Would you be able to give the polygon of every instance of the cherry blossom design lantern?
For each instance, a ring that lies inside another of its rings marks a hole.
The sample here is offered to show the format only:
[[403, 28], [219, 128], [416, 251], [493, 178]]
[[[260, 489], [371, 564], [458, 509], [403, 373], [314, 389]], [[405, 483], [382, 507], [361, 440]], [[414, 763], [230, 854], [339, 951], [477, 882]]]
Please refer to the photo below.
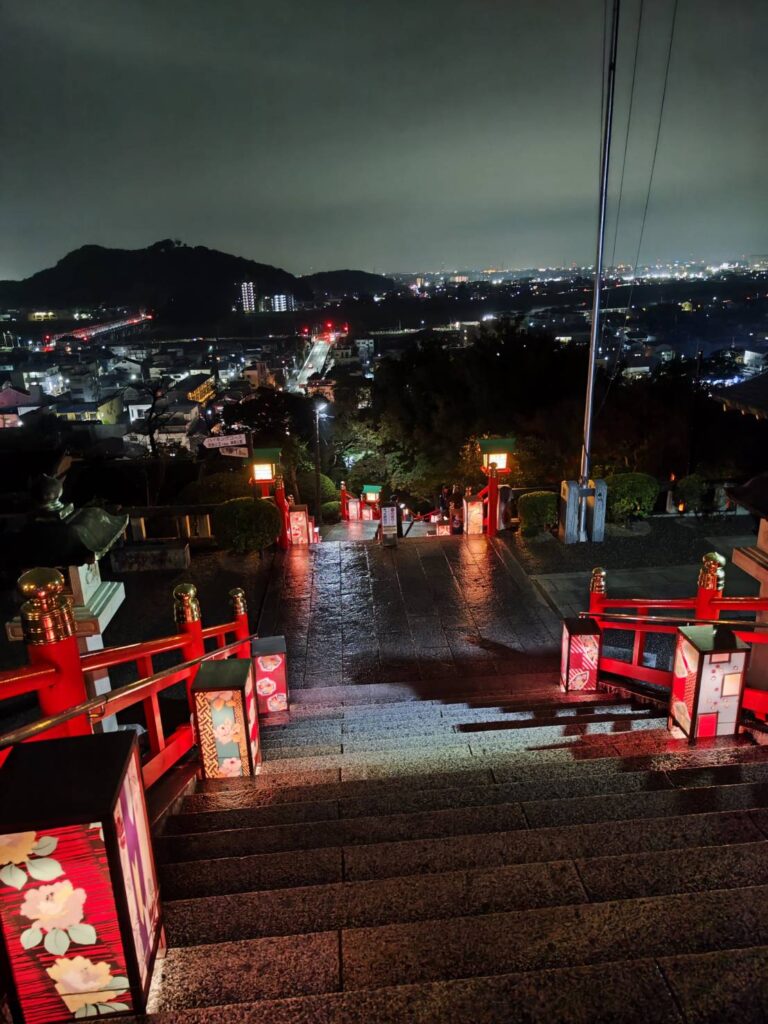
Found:
[[42, 1024], [144, 1013], [154, 961], [162, 941], [158, 886], [149, 829], [137, 742], [133, 732], [111, 732], [15, 746], [0, 773], [0, 919], [2, 968], [14, 1021], [26, 1024]]
[[310, 519], [307, 505], [295, 505], [290, 505], [289, 514], [290, 540], [292, 545], [307, 546], [312, 543], [312, 539], [310, 529]]
[[258, 715], [263, 718], [288, 711], [287, 665], [286, 642], [283, 636], [256, 638], [252, 643], [252, 653], [254, 662]]
[[359, 521], [361, 518], [361, 503], [359, 498], [349, 497], [348, 500], [348, 517], [350, 521]]
[[259, 771], [261, 763], [258, 714], [251, 662], [247, 657], [202, 663], [191, 688], [194, 704], [194, 721], [204, 777], [210, 779], [252, 776]]
[[737, 735], [750, 647], [726, 627], [688, 626], [678, 628], [669, 711], [669, 726], [672, 731], [676, 725], [693, 745], [700, 738]]
[[596, 620], [589, 618], [564, 618], [563, 623], [561, 654], [560, 687], [562, 691], [596, 692], [598, 688], [598, 674], [601, 640], [601, 632]]

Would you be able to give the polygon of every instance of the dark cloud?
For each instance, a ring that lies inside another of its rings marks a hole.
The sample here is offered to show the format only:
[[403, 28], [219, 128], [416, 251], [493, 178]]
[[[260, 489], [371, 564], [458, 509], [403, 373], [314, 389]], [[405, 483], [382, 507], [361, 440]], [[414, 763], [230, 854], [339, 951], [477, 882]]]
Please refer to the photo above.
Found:
[[[26, 275], [85, 241], [136, 247], [170, 235], [301, 271], [345, 265], [390, 270], [445, 266], [520, 265], [591, 260], [593, 250], [603, 0], [322, 0], [218, 0], [0, 0], [3, 22], [3, 158], [0, 164], [0, 277]], [[643, 258], [691, 253], [709, 256], [768, 250], [768, 205], [764, 183], [768, 152], [764, 42], [768, 34], [768, 4], [761, 0], [680, 0], [675, 49]], [[647, 0], [616, 258], [632, 258], [650, 165], [672, 0]], [[621, 160], [638, 0], [624, 0], [615, 169]]]

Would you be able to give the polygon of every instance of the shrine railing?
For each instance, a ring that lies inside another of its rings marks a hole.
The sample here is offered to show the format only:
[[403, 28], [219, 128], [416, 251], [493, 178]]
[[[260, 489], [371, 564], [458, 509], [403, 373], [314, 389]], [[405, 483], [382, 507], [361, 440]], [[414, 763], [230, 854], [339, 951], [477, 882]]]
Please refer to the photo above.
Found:
[[[22, 625], [31, 664], [23, 668], [0, 673], [0, 701], [23, 694], [37, 693], [42, 717], [0, 737], [0, 764], [14, 744], [30, 740], [92, 733], [94, 725], [129, 708], [140, 706], [148, 738], [143, 761], [144, 786], [152, 785], [194, 746], [194, 734], [189, 718], [166, 735], [159, 698], [162, 692], [183, 683], [186, 687], [187, 700], [178, 703], [190, 709], [189, 692], [200, 663], [230, 657], [250, 657], [250, 641], [256, 637], [250, 631], [244, 593], [239, 587], [231, 591], [234, 620], [203, 628], [196, 588], [191, 584], [179, 584], [173, 591], [174, 613], [179, 632], [169, 636], [80, 655], [71, 603], [64, 591], [64, 578], [53, 569], [36, 569], [22, 575], [18, 589], [27, 600], [21, 608]], [[89, 698], [85, 676], [119, 666], [134, 664], [139, 679]], [[183, 660], [179, 664], [155, 672], [154, 658], [178, 650]], [[206, 643], [215, 645], [206, 651]]]
[[[671, 690], [673, 670], [645, 665], [646, 643], [649, 636], [675, 635], [680, 626], [710, 624], [730, 627], [738, 638], [753, 646], [768, 644], [768, 623], [739, 618], [721, 618], [723, 612], [757, 615], [768, 612], [768, 598], [750, 597], [725, 597], [723, 593], [725, 558], [714, 552], [703, 556], [695, 597], [678, 599], [610, 598], [607, 593], [607, 572], [600, 568], [593, 570], [590, 585], [589, 611], [580, 614], [597, 622], [603, 637], [599, 667], [601, 678], [607, 676]], [[744, 692], [743, 707], [762, 719], [768, 719], [768, 691], [747, 685]], [[628, 660], [604, 653], [606, 634], [611, 631], [628, 632], [633, 635]]]

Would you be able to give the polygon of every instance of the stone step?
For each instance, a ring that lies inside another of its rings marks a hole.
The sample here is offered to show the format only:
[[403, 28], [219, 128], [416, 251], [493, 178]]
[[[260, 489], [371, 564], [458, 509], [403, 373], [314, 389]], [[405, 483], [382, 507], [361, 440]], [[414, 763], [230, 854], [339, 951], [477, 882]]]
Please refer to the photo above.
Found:
[[589, 964], [605, 963], [631, 958], [697, 953], [765, 945], [768, 941], [768, 927], [762, 907], [768, 893], [766, 885], [747, 888], [718, 890], [590, 904], [501, 913], [482, 916], [344, 930], [341, 934], [341, 954], [345, 989], [357, 989]]
[[[540, 992], [552, 988], [543, 984], [540, 972], [595, 966], [593, 998], [604, 995], [600, 980], [628, 960], [663, 958], [671, 966], [670, 976], [688, 998], [682, 1004], [695, 1009], [696, 981], [716, 1000], [721, 977], [705, 974], [718, 964], [733, 964], [724, 976], [747, 978], [750, 967], [759, 969], [750, 979], [764, 1001], [766, 991], [760, 981], [768, 930], [762, 911], [768, 886], [754, 887], [535, 909], [278, 937], [260, 938], [200, 946], [171, 948], [158, 966], [150, 1007], [152, 1012], [248, 1003], [280, 996], [305, 996], [360, 991], [369, 999], [373, 990], [388, 987], [536, 972], [536, 987]], [[628, 972], [620, 989], [623, 1001], [638, 1019], [638, 1005], [631, 999], [633, 975]], [[410, 1013], [397, 1017], [391, 999], [382, 1010], [382, 1021], [418, 1019]], [[294, 1021], [319, 1019], [309, 1003], [307, 1017], [296, 1003]], [[661, 1020], [655, 1007], [647, 1006], [645, 1020]], [[697, 973], [693, 957], [720, 953], [706, 958]], [[515, 1021], [525, 1020], [517, 1004]], [[580, 1016], [582, 1022], [595, 1020], [590, 1016]], [[719, 1020], [735, 1019], [727, 1013]]]
[[682, 859], [678, 850], [561, 861], [535, 863], [356, 882], [347, 882], [265, 892], [243, 893], [164, 903], [164, 920], [168, 942], [172, 947], [339, 929], [479, 915], [498, 912], [729, 888], [733, 889], [768, 884], [768, 840], [739, 845], [693, 848]]
[[[621, 733], [587, 736], [565, 736], [549, 747], [518, 751], [502, 751], [490, 744], [485, 746], [472, 737], [465, 747], [450, 748], [437, 755], [431, 750], [367, 751], [354, 753], [280, 758], [264, 761], [258, 782], [268, 785], [295, 785], [298, 780], [327, 781], [393, 778], [477, 769], [534, 764], [568, 764], [589, 759], [637, 756], [650, 753], [656, 757], [687, 753], [690, 749], [687, 741], [671, 739], [665, 729], [634, 734]], [[252, 787], [254, 783], [251, 778], [221, 780], [204, 780], [199, 783], [199, 793], [214, 793]], [[728, 751], [739, 749], [756, 749], [752, 741], [743, 738], [736, 744], [731, 741], [708, 741], [706, 749]]]
[[156, 856], [164, 863], [336, 846], [361, 845], [398, 839], [403, 840], [436, 838], [443, 836], [530, 829], [700, 814], [716, 811], [768, 807], [768, 783], [757, 782], [718, 787], [667, 789], [634, 792], [610, 792], [605, 794], [556, 799], [541, 799], [413, 812], [263, 826], [186, 834], [163, 835], [156, 839]]
[[[459, 787], [428, 788], [411, 791], [401, 788], [394, 791], [332, 800], [296, 802], [174, 814], [166, 820], [165, 835], [186, 834], [289, 823], [388, 815], [440, 809], [466, 807], [544, 799], [559, 799], [598, 793], [625, 792], [670, 788], [672, 784], [664, 772], [619, 772], [581, 775], [576, 771], [562, 778], [526, 782], [484, 783], [478, 786], [466, 784]], [[768, 765], [761, 765], [764, 771], [768, 779]]]
[[374, 989], [339, 992], [226, 1006], [169, 1010], [151, 1015], [152, 1024], [209, 1024], [212, 1019], [223, 1024], [390, 1024], [394, 1021], [412, 1021], [421, 1024], [531, 1024], [635, 1024], [638, 1020], [661, 1024], [680, 1024], [683, 1020], [717, 1024], [733, 1018], [743, 1022], [762, 1021], [768, 1017], [768, 998], [763, 985], [754, 982], [768, 973], [768, 946], [699, 954], [619, 961], [605, 964]]
[[452, 724], [443, 730], [434, 730], [428, 733], [406, 734], [395, 731], [389, 736], [372, 735], [342, 736], [337, 742], [297, 741], [291, 736], [281, 740], [264, 739], [264, 755], [271, 758], [315, 756], [366, 751], [385, 751], [412, 748], [422, 749], [426, 747], [437, 750], [463, 746], [471, 740], [485, 747], [491, 746], [512, 749], [520, 749], [547, 744], [563, 737], [622, 734], [631, 732], [658, 731], [665, 727], [666, 717], [637, 715], [618, 718], [611, 716], [593, 716], [577, 717], [555, 724], [517, 722], [497, 728], [485, 728], [481, 731], [457, 731]]
[[[600, 778], [604, 775], [623, 772], [668, 771], [730, 767], [732, 771], [725, 775], [700, 776], [704, 785], [707, 780], [729, 782], [762, 780], [760, 766], [768, 763], [768, 747], [742, 746], [731, 749], [681, 748], [679, 752], [623, 758], [612, 757], [592, 758], [583, 761], [545, 762], [536, 759], [526, 760], [497, 761], [493, 767], [478, 768], [470, 766], [460, 771], [379, 778], [339, 780], [340, 770], [331, 770], [332, 778], [311, 773], [293, 776], [258, 776], [252, 779], [225, 780], [220, 784], [226, 787], [196, 792], [184, 797], [180, 808], [183, 813], [263, 806], [289, 802], [308, 802], [412, 792], [427, 789], [478, 786], [496, 782], [559, 782], [569, 778]], [[754, 772], [739, 775], [740, 765], [756, 765]], [[680, 776], [677, 785], [694, 776]]]
[[262, 731], [265, 738], [286, 734], [349, 735], [363, 731], [428, 728], [444, 720], [455, 722], [482, 722], [495, 720], [512, 721], [551, 720], [604, 714], [623, 715], [651, 714], [655, 709], [626, 702], [610, 700], [564, 705], [556, 703], [534, 707], [495, 703], [489, 705], [437, 704], [425, 707], [419, 702], [414, 710], [403, 712], [396, 708], [382, 713], [348, 715], [332, 719], [295, 718], [292, 714], [290, 721], [271, 726], [266, 723]]
[[249, 855], [224, 855], [214, 860], [195, 860], [159, 865], [163, 899], [180, 899], [281, 888], [302, 887], [344, 881], [358, 881], [508, 865], [629, 854], [637, 851], [686, 850], [680, 861], [695, 847], [762, 842], [768, 835], [768, 810], [714, 812], [694, 815], [614, 822], [608, 831], [602, 823], [551, 828], [454, 835], [424, 839], [411, 838], [325, 848]]

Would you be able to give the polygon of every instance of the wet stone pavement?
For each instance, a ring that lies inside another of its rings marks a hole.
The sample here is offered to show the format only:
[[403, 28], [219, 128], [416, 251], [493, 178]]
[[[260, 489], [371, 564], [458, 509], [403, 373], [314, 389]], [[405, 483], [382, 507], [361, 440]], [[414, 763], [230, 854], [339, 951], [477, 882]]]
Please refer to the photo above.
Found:
[[290, 683], [295, 688], [379, 683], [435, 681], [439, 679], [555, 671], [558, 658], [560, 623], [503, 543], [482, 538], [410, 539], [389, 550], [375, 544], [326, 542], [309, 549], [293, 549], [275, 560], [259, 626], [260, 635], [284, 634], [288, 644]]

